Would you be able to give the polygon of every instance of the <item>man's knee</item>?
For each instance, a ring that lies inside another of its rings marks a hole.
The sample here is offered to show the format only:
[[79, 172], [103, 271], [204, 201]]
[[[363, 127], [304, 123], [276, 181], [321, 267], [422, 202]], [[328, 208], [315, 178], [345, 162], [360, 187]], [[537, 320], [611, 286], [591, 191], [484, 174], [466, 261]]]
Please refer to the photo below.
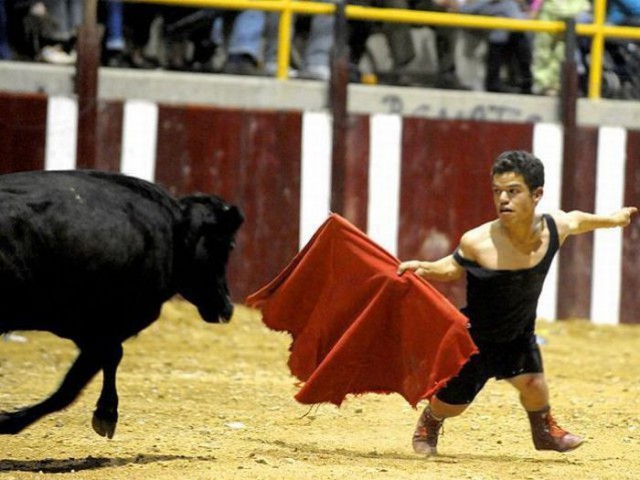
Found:
[[451, 404], [439, 399], [436, 395], [430, 401], [430, 409], [433, 415], [434, 415], [438, 418], [449, 418], [457, 416], [463, 413], [467, 408], [469, 404]]
[[512, 384], [519, 390], [524, 393], [529, 392], [534, 392], [545, 391], [547, 387], [546, 381], [543, 375], [537, 374], [533, 374], [529, 375], [526, 375], [516, 381], [512, 381]]

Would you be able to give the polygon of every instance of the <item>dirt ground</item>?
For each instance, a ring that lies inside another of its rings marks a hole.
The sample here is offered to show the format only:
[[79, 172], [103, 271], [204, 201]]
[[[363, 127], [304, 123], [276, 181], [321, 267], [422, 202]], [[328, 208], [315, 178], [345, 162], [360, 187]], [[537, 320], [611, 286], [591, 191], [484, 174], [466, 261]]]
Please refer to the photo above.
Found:
[[[89, 423], [102, 379], [97, 377], [70, 408], [48, 416], [18, 435], [0, 437], [0, 479], [108, 479], [113, 480], [152, 479], [404, 479], [640, 479], [640, 326], [595, 326], [583, 321], [540, 323], [538, 331], [544, 340], [543, 353], [556, 416], [561, 425], [587, 438], [585, 445], [573, 453], [537, 452], [532, 447], [527, 420], [518, 403], [514, 389], [502, 382], [490, 382], [466, 414], [447, 422], [438, 457], [425, 459], [413, 454], [409, 441], [418, 414], [398, 394], [349, 397], [340, 409], [327, 404], [312, 408], [296, 403], [292, 396], [298, 389], [286, 366], [290, 336], [266, 329], [258, 312], [240, 306], [228, 325], [209, 325], [200, 320], [192, 306], [178, 300], [167, 304], [159, 321], [125, 344], [125, 355], [119, 370], [120, 421], [113, 440], [96, 436]], [[55, 388], [77, 352], [72, 344], [46, 333], [26, 332], [27, 343], [0, 342], [0, 410], [8, 410], [38, 401]]]

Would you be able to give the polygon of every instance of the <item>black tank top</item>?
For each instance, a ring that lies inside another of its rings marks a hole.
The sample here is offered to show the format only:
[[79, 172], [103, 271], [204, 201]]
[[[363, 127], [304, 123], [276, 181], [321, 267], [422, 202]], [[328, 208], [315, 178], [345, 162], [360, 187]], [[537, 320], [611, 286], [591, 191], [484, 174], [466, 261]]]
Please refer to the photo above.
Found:
[[550, 215], [544, 214], [543, 217], [549, 229], [550, 234], [548, 249], [541, 261], [533, 267], [525, 269], [509, 270], [494, 270], [483, 268], [475, 262], [462, 257], [456, 249], [454, 259], [467, 271], [467, 306], [461, 310], [470, 319], [470, 332], [475, 341], [482, 342], [507, 342], [525, 334], [533, 334], [537, 315], [537, 305], [544, 281], [559, 245], [559, 239], [555, 221]]

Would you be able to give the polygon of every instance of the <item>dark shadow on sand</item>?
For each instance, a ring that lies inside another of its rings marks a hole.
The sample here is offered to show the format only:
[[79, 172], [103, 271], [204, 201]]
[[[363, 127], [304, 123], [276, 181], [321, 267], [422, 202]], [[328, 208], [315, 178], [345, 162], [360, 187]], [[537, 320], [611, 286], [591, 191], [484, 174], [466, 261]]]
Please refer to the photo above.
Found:
[[179, 455], [154, 455], [140, 454], [133, 457], [116, 458], [98, 457], [89, 456], [85, 458], [51, 459], [31, 460], [20, 460], [0, 459], [0, 472], [69, 473], [73, 471], [94, 470], [110, 467], [117, 467], [132, 464], [148, 464], [158, 462], [167, 462], [183, 460], [194, 461], [214, 461], [217, 459], [212, 456], [200, 456], [196, 457]]
[[325, 448], [307, 444], [292, 443], [281, 440], [265, 443], [264, 441], [256, 439], [256, 441], [265, 445], [270, 445], [275, 449], [283, 449], [291, 451], [290, 455], [295, 455], [296, 452], [304, 452], [308, 454], [315, 454], [348, 458], [359, 458], [389, 460], [399, 460], [415, 462], [429, 462], [446, 464], [450, 463], [463, 464], [467, 462], [478, 462], [503, 463], [507, 465], [517, 462], [528, 464], [563, 464], [572, 463], [571, 453], [567, 454], [559, 454], [555, 452], [538, 453], [539, 457], [514, 455], [507, 452], [503, 454], [481, 454], [473, 453], [458, 455], [439, 454], [431, 457], [417, 455], [412, 452], [405, 453], [373, 450], [369, 452], [364, 452], [339, 448]]

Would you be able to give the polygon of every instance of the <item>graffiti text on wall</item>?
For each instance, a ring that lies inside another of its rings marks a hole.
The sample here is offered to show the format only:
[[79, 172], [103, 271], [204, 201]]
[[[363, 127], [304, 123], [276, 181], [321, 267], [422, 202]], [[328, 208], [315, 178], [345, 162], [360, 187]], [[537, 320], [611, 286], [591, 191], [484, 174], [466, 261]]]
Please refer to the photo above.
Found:
[[468, 108], [461, 108], [451, 109], [446, 106], [433, 106], [425, 103], [421, 104], [414, 108], [407, 108], [402, 98], [396, 95], [386, 95], [381, 100], [389, 114], [421, 116], [444, 119], [467, 120], [490, 121], [521, 121], [535, 123], [543, 120], [541, 115], [514, 106], [486, 104], [480, 104], [472, 105]]

